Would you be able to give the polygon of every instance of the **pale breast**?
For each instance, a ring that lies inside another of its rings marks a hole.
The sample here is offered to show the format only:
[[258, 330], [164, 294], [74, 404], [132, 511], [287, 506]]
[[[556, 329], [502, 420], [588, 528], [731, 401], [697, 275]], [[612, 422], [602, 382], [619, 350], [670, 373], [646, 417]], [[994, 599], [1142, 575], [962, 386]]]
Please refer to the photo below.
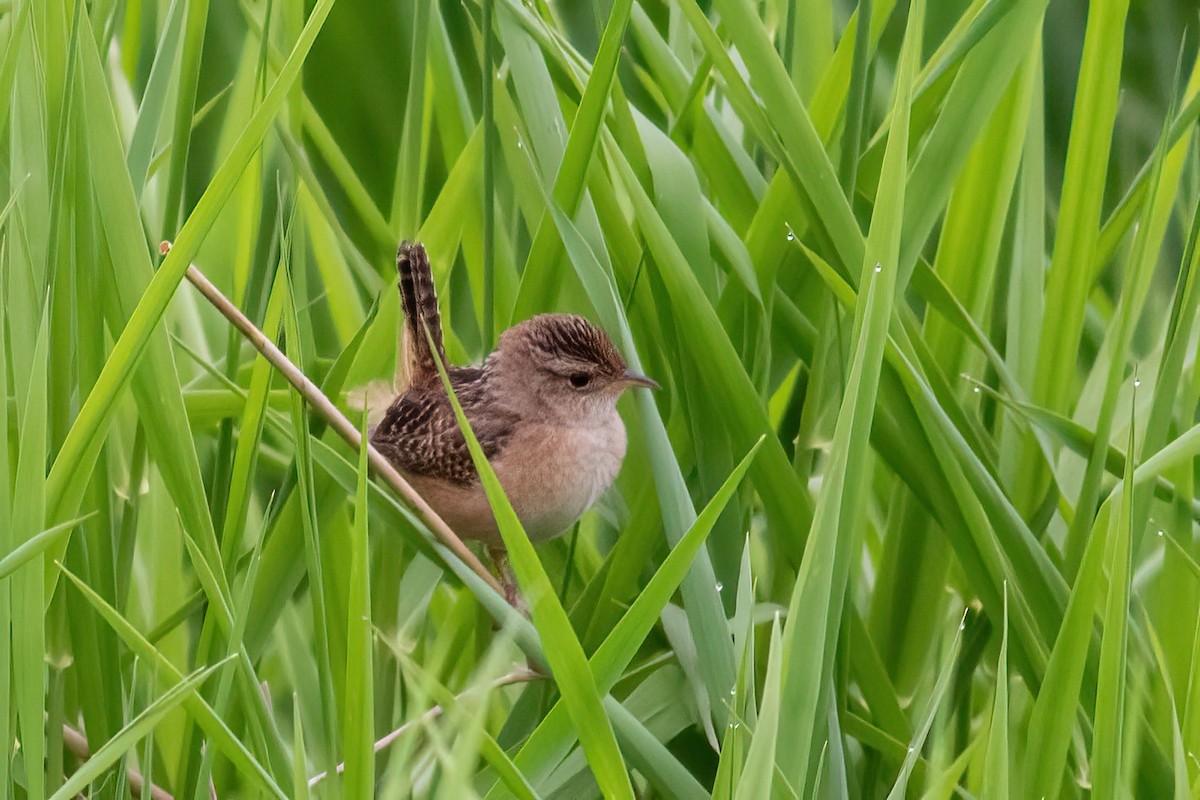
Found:
[[582, 427], [569, 427], [553, 425], [528, 425], [514, 437], [495, 464], [497, 474], [531, 539], [539, 541], [559, 535], [582, 515], [612, 483], [619, 471], [626, 449], [626, 433], [619, 416], [615, 412], [601, 425]]
[[[543, 541], [561, 534], [598, 500], [618, 474], [626, 449], [626, 431], [616, 411], [601, 424], [582, 427], [527, 423], [522, 425], [491, 464], [532, 541]], [[464, 537], [500, 545], [501, 539], [484, 491], [478, 482], [463, 485], [432, 477], [406, 474], [417, 490], [454, 531]]]

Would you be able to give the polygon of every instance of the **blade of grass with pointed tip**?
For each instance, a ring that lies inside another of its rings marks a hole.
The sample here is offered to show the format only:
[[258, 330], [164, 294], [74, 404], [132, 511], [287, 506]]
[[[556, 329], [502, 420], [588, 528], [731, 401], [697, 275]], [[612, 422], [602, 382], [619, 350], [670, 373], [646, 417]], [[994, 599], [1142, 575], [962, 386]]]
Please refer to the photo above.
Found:
[[1058, 797], [1066, 767], [1066, 758], [1076, 720], [1081, 686], [1093, 632], [1093, 619], [1103, 579], [1103, 571], [1110, 518], [1107, 505], [1096, 517], [1058, 634], [1029, 720], [1027, 752], [1038, 753], [1039, 758], [1026, 762], [1022, 797], [1045, 797], [1051, 800]]
[[[908, 338], [906, 330], [896, 326], [885, 350], [886, 364], [896, 372], [884, 371], [884, 388], [894, 389], [893, 379], [898, 380], [913, 407], [915, 429], [923, 429], [928, 440], [932, 459], [942, 472], [939, 486], [950, 490], [954, 503], [941, 508], [960, 559], [973, 573], [978, 568], [986, 572], [973, 583], [987, 606], [1000, 608], [1004, 580], [1021, 584], [1015, 627], [1018, 634], [1020, 665], [1032, 682], [1037, 683], [1046, 648], [1045, 641], [1059, 620], [1066, 593], [1065, 584], [1044, 548], [1039, 545], [989, 468], [968, 443], [946, 408], [955, 400], [944, 392], [937, 396], [916, 364], [913, 349], [920, 346], [920, 338]], [[854, 292], [821, 259], [810, 252], [810, 257], [843, 303], [851, 304]], [[966, 528], [971, 537], [965, 541], [956, 535], [959, 528]], [[1007, 566], [1009, 559], [1019, 567], [1014, 570]], [[915, 443], [910, 439], [904, 444], [911, 448]]]
[[713, 800], [731, 800], [734, 790], [741, 780], [745, 763], [747, 739], [752, 728], [757, 725], [757, 705], [754, 678], [756, 673], [754, 648], [756, 640], [753, 617], [753, 598], [756, 588], [750, 561], [750, 541], [747, 537], [742, 560], [735, 613], [730, 625], [733, 629], [735, 649], [740, 652], [737, 681], [731, 692], [728, 702], [733, 718], [745, 721], [743, 725], [726, 725], [712, 793]]
[[781, 710], [782, 661], [784, 644], [778, 612], [773, 620], [765, 682], [758, 719], [735, 796], [763, 800], [772, 797], [772, 782], [775, 775], [777, 754], [776, 741]]
[[[86, 128], [87, 157], [93, 166], [90, 180], [85, 180], [86, 196], [92, 197], [103, 188], [104, 196], [93, 216], [94, 236], [101, 251], [99, 270], [109, 273], [94, 278], [105, 290], [97, 303], [96, 324], [102, 316], [112, 331], [124, 327], [154, 272], [147, 255], [144, 229], [125, 165], [123, 143], [105, 88], [105, 74], [99, 55], [92, 47], [81, 47], [78, 65], [81, 74], [76, 89]], [[163, 327], [149, 326], [145, 332], [144, 351], [137, 366], [128, 377], [143, 423], [148, 449], [186, 523], [213, 553], [217, 549], [194, 441], [190, 435], [173, 357]], [[60, 471], [51, 466], [48, 489], [60, 504], [54, 507], [57, 519], [68, 518], [76, 513], [105, 439], [105, 431], [95, 430], [88, 441], [74, 440], [84, 449], [75, 451], [81, 462], [60, 450], [55, 459]], [[84, 433], [78, 415], [63, 441], [64, 448], [73, 439], [71, 432]], [[111, 404], [100, 423], [103, 428], [112, 423], [113, 408]], [[47, 562], [48, 580], [53, 587], [59, 574]], [[87, 15], [79, 17], [85, 38], [90, 37]], [[64, 547], [56, 544], [51, 551], [52, 558], [62, 558]], [[89, 377], [103, 369], [98, 362], [89, 367]], [[105, 558], [95, 562], [98, 569], [108, 569]], [[104, 350], [100, 347], [88, 352], [96, 357]], [[105, 579], [102, 585], [112, 585], [112, 579]]]
[[168, 9], [152, 67], [138, 111], [138, 116], [130, 142], [126, 162], [135, 195], [140, 198], [144, 189], [155, 143], [166, 106], [184, 15], [185, 0], [172, 0]]
[[1006, 591], [1000, 654], [998, 658], [991, 716], [985, 757], [982, 796], [999, 800], [1006, 800], [1010, 795], [1009, 717], [1008, 664], [1008, 642], [1007, 595]]
[[906, 796], [909, 780], [918, 761], [926, 740], [940, 709], [955, 672], [955, 668], [962, 641], [963, 624], [959, 623], [953, 642], [946, 655], [921, 720], [915, 729], [915, 735], [907, 750], [898, 778], [888, 795], [888, 800], [900, 800]]
[[[47, 597], [42, 555], [36, 555], [1, 588], [11, 592], [13, 696], [29, 795], [45, 795], [45, 668], [46, 630], [44, 619]], [[45, 525], [45, 463], [47, 443], [47, 402], [48, 302], [43, 308], [32, 348], [25, 349], [24, 357], [29, 359], [26, 385], [19, 388], [19, 456], [16, 463], [13, 492], [14, 506], [8, 510], [12, 541], [24, 543]]]
[[209, 11], [209, 0], [189, 0], [184, 25], [183, 42], [178, 77], [173, 132], [171, 138], [172, 146], [168, 176], [168, 187], [163, 209], [163, 217], [160, 230], [163, 235], [174, 229], [182, 211], [187, 166], [202, 55]]
[[[96, 515], [94, 511], [84, 516], [57, 524], [30, 537], [9, 552], [0, 559], [0, 579], [8, 577], [33, 558], [42, 554], [76, 526]], [[4, 475], [0, 475], [0, 479], [4, 479]]]
[[[1200, 298], [1200, 203], [1193, 210], [1189, 231], [1182, 254], [1156, 378], [1154, 382], [1152, 399], [1142, 439], [1143, 459], [1148, 461], [1171, 445], [1167, 438], [1171, 430], [1172, 410], [1183, 384], [1184, 364]], [[1180, 178], [1183, 160], [1187, 153], [1186, 146], [1176, 145], [1164, 154], [1167, 144], [1161, 141], [1151, 162], [1151, 177], [1147, 186], [1150, 193], [1140, 224], [1155, 229], [1151, 236], [1152, 244], [1146, 245], [1139, 235], [1135, 234], [1135, 245], [1142, 244], [1140, 254], [1147, 260], [1156, 259], [1163, 245], [1162, 237], [1181, 187]], [[1149, 492], [1141, 491], [1136, 494], [1133, 512], [1133, 524], [1136, 534], [1132, 547], [1137, 549], [1151, 511]], [[1200, 96], [1200, 60], [1197, 60], [1188, 90]], [[1154, 489], [1158, 492], [1161, 482], [1156, 479]], [[1170, 140], [1168, 131], [1163, 133], [1163, 139]]]
[[1119, 513], [1114, 522], [1115, 528], [1108, 561], [1108, 591], [1103, 617], [1103, 629], [1091, 756], [1093, 796], [1100, 800], [1123, 796], [1125, 784], [1122, 774], [1124, 757], [1123, 740], [1126, 725], [1125, 708], [1128, 675], [1129, 611], [1132, 574], [1133, 507], [1136, 488], [1132, 480], [1135, 460], [1134, 424], [1131, 412], [1127, 452], [1132, 455], [1127, 460]]

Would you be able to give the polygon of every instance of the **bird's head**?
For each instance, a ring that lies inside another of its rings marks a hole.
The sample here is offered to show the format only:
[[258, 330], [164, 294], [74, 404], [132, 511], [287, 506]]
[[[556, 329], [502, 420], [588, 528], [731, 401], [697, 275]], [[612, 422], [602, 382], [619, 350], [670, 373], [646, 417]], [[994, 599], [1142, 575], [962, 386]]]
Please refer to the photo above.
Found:
[[631, 371], [606, 332], [579, 316], [564, 314], [543, 314], [520, 323], [504, 333], [492, 358], [498, 379], [503, 380], [505, 394], [532, 405], [541, 413], [583, 420], [612, 413], [619, 397], [629, 387], [659, 388], [657, 382]]

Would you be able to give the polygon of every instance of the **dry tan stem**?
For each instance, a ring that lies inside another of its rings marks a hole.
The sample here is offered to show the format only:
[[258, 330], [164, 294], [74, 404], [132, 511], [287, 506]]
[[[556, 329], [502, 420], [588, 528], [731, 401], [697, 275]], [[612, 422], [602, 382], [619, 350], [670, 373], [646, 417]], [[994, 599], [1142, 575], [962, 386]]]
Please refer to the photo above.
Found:
[[[145, 790], [146, 782], [143, 776], [137, 771], [131, 768], [127, 768], [126, 773], [132, 793], [135, 797], [148, 797], [152, 800], [173, 800], [173, 796], [163, 789], [150, 783], [148, 794]], [[85, 761], [90, 758], [90, 750], [86, 738], [82, 732], [64, 723], [63, 728], [63, 741], [72, 754], [81, 761]]]
[[[504, 592], [498, 582], [475, 555], [379, 451], [368, 442], [363, 442], [360, 432], [301, 370], [198, 270], [195, 265], [190, 265], [186, 277], [208, 301], [213, 304], [274, 368], [282, 374], [312, 408], [357, 452], [365, 443], [370, 468], [416, 511], [434, 535], [490, 586], [503, 596]], [[161, 252], [169, 250], [170, 244], [164, 241]]]

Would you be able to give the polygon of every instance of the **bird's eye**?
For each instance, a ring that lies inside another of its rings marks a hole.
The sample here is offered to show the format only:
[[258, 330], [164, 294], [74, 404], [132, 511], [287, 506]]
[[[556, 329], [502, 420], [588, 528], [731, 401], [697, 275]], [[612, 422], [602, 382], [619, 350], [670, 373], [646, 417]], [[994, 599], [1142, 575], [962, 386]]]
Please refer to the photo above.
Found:
[[591, 376], [585, 373], [577, 373], [571, 375], [569, 378], [570, 383], [574, 388], [581, 389], [589, 385], [592, 379]]

